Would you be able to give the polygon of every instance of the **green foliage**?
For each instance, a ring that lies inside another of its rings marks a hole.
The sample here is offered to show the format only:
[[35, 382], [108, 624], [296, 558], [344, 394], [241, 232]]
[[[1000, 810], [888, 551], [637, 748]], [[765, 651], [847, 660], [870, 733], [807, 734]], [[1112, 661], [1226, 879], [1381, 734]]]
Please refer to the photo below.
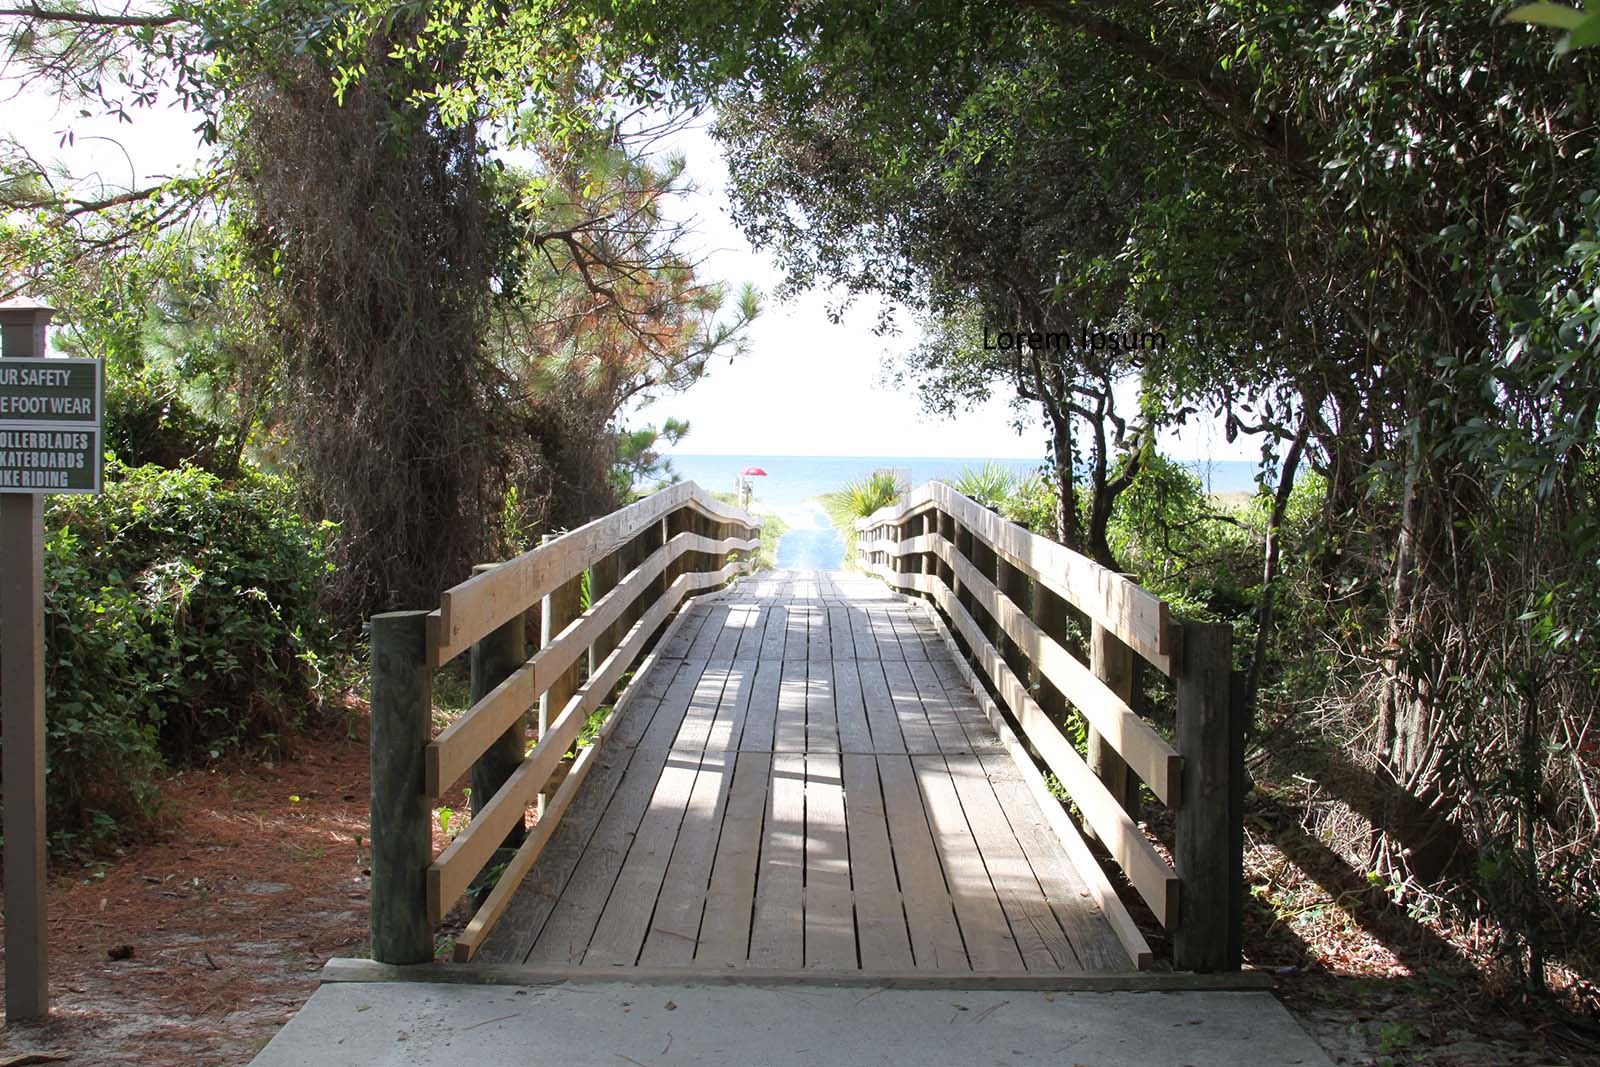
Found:
[[952, 484], [952, 488], [989, 508], [998, 510], [1013, 496], [1018, 486], [1018, 479], [1012, 470], [1005, 465], [991, 461], [978, 468], [964, 467]]
[[691, 429], [688, 421], [667, 417], [659, 427], [648, 425], [632, 431], [619, 431], [615, 434], [617, 457], [611, 468], [611, 476], [618, 498], [623, 501], [639, 499], [682, 479], [674, 469], [670, 458], [661, 455], [661, 448], [677, 446]]
[[847, 484], [842, 490], [824, 495], [820, 498], [824, 510], [840, 533], [845, 545], [845, 559], [847, 567], [853, 564], [858, 537], [854, 524], [857, 519], [866, 517], [883, 508], [895, 504], [900, 498], [900, 488], [893, 474], [884, 470]]
[[126, 468], [112, 461], [103, 495], [51, 498], [46, 549], [47, 741], [49, 820], [62, 844], [82, 845], [148, 825], [159, 804], [152, 779], [165, 765], [201, 762], [233, 749], [276, 745], [314, 709], [319, 658], [329, 639], [318, 604], [329, 527], [305, 522], [293, 508], [289, 488], [279, 480], [253, 474], [230, 484], [200, 469]]
[[180, 384], [172, 375], [148, 368], [134, 374], [110, 375], [105, 387], [105, 446], [130, 468], [151, 464], [172, 469], [188, 463], [228, 479], [239, 472], [243, 442], [235, 429], [203, 414], [184, 395]]
[[1007, 520], [1018, 524], [1041, 536], [1052, 537], [1055, 529], [1058, 491], [1052, 481], [1038, 472], [1018, 480], [1000, 506], [1000, 512]]

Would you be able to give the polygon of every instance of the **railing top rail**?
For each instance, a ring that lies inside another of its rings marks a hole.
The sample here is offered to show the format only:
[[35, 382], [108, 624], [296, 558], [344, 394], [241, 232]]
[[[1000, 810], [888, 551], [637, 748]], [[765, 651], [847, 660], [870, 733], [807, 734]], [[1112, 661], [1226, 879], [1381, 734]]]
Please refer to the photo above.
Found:
[[680, 482], [548, 541], [488, 571], [475, 575], [442, 593], [440, 608], [429, 615], [429, 659], [435, 667], [451, 660], [472, 643], [534, 603], [671, 512], [687, 506], [711, 518], [755, 528], [762, 524], [745, 511], [717, 500], [695, 482]]
[[946, 512], [1011, 563], [1116, 635], [1149, 662], [1170, 676], [1174, 671], [1178, 639], [1167, 603], [1130, 579], [1087, 557], [1009, 521], [945, 484], [934, 480], [912, 491], [903, 504], [891, 505], [855, 522], [858, 532], [899, 522], [935, 507]]

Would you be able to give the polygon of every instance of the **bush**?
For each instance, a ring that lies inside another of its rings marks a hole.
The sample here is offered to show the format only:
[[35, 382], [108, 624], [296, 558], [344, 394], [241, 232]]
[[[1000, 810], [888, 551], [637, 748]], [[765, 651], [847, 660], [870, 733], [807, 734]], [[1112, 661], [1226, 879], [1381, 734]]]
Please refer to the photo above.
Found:
[[241, 446], [239, 430], [199, 412], [183, 395], [179, 382], [169, 374], [149, 368], [108, 381], [106, 391], [105, 444], [128, 468], [153, 464], [172, 469], [188, 463], [228, 478], [238, 474]]
[[842, 490], [822, 495], [819, 500], [825, 512], [840, 533], [845, 545], [845, 566], [853, 567], [858, 536], [854, 524], [857, 519], [869, 516], [881, 509], [896, 504], [900, 499], [900, 489], [895, 477], [891, 472], [880, 471], [861, 479], [848, 483]]
[[964, 467], [952, 484], [952, 488], [988, 508], [998, 510], [1004, 505], [1018, 487], [1018, 478], [1012, 470], [1004, 465], [990, 461], [978, 468]]
[[165, 766], [214, 759], [230, 748], [271, 746], [299, 724], [312, 705], [318, 655], [328, 636], [317, 602], [330, 526], [308, 523], [292, 508], [287, 485], [279, 479], [250, 474], [229, 484], [198, 468], [126, 468], [112, 461], [102, 496], [53, 497], [47, 512], [45, 583], [48, 815], [59, 845], [85, 845], [149, 825], [159, 803], [153, 779]]

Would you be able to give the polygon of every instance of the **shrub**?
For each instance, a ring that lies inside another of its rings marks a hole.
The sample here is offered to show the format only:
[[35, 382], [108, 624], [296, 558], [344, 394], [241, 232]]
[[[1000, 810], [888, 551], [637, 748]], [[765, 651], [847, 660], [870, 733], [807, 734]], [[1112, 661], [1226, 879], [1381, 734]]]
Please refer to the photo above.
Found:
[[293, 509], [285, 482], [253, 473], [229, 484], [200, 469], [126, 468], [112, 461], [102, 496], [53, 497], [47, 512], [45, 623], [47, 648], [47, 745], [49, 818], [61, 844], [86, 844], [148, 825], [158, 804], [153, 778], [166, 766], [215, 758], [231, 747], [273, 745], [300, 723], [311, 706], [318, 651], [325, 648], [326, 630], [317, 603], [330, 525], [307, 522]]
[[997, 510], [1003, 506], [1017, 487], [1018, 479], [1014, 472], [1004, 465], [991, 461], [978, 468], [964, 467], [952, 484], [952, 488], [986, 507]]
[[833, 523], [838, 529], [845, 544], [846, 567], [854, 564], [857, 535], [854, 524], [857, 519], [866, 517], [883, 508], [897, 503], [900, 498], [900, 487], [894, 475], [886, 471], [880, 471], [861, 479], [849, 483], [840, 491], [822, 495], [820, 502]]
[[174, 469], [186, 462], [229, 478], [238, 473], [241, 447], [239, 430], [199, 412], [184, 396], [179, 382], [168, 374], [149, 368], [108, 381], [106, 391], [105, 444], [129, 468], [153, 464]]

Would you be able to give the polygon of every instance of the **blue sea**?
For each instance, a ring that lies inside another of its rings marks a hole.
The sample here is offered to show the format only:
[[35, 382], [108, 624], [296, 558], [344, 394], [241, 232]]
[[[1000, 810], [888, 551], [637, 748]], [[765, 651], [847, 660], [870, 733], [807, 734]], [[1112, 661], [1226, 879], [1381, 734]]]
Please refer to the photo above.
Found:
[[[779, 514], [791, 528], [778, 547], [777, 564], [780, 568], [835, 570], [842, 568], [844, 545], [815, 499], [884, 468], [909, 471], [909, 482], [914, 488], [932, 480], [953, 481], [965, 469], [996, 462], [1023, 476], [1045, 468], [1044, 460], [990, 459], [982, 457], [823, 457], [740, 455], [706, 455], [671, 453], [672, 472], [711, 491], [734, 491], [740, 472], [753, 465], [766, 471], [765, 477], [751, 477], [755, 500]], [[1208, 461], [1191, 463], [1207, 492], [1255, 491], [1256, 464], [1248, 461]]]

